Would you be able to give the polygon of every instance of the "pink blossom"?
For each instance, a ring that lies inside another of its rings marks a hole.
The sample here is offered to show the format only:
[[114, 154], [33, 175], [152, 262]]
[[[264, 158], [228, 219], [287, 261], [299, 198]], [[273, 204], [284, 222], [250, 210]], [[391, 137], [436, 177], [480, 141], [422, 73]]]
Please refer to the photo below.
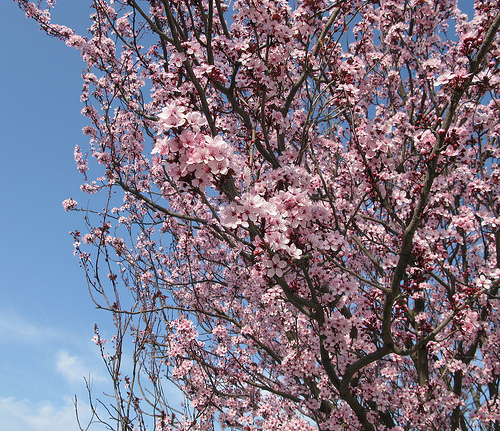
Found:
[[73, 199], [72, 198], [64, 200], [62, 204], [65, 211], [67, 211], [75, 209], [77, 206], [77, 202]]
[[86, 43], [86, 40], [82, 37], [78, 35], [71, 35], [66, 42], [67, 46], [73, 47], [80, 50], [83, 49]]
[[274, 254], [271, 260], [265, 260], [264, 263], [267, 268], [267, 275], [268, 277], [272, 277], [275, 275], [279, 277], [283, 277], [283, 270], [287, 267], [287, 263], [285, 261], [281, 260], [278, 254]]
[[185, 109], [183, 106], [170, 103], [163, 108], [161, 112], [158, 116], [160, 120], [159, 124], [164, 130], [168, 130], [172, 128], [182, 126], [186, 122], [185, 115]]

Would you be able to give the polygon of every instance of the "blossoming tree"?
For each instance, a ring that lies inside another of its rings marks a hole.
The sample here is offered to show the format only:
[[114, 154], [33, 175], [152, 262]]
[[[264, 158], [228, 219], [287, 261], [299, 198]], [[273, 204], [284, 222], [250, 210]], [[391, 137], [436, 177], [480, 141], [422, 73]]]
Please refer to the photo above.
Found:
[[[85, 211], [89, 232], [72, 234], [96, 304], [113, 314], [117, 332], [108, 346], [97, 331], [95, 340], [102, 350], [114, 387], [114, 403], [100, 419], [117, 430], [145, 429], [150, 422], [158, 430], [211, 430], [218, 427], [240, 430], [500, 430], [500, 167], [500, 4], [495, 0], [476, 0], [472, 19], [459, 10], [455, 0], [148, 0], [93, 0], [90, 31], [86, 36], [51, 21], [52, 0], [45, 5], [17, 0], [21, 8], [50, 35], [81, 51], [88, 68], [83, 75], [83, 113], [91, 123], [84, 130], [91, 142], [88, 151], [75, 150], [76, 163], [85, 180], [82, 190], [107, 197], [104, 210], [81, 209], [73, 199], [64, 202], [66, 209]], [[166, 381], [176, 384], [186, 397], [182, 408], [168, 402]]]

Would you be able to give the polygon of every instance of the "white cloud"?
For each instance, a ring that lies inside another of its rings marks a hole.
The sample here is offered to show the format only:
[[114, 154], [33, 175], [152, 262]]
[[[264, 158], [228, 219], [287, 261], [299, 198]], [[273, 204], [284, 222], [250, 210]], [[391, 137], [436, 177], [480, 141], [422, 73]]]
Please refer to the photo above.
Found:
[[86, 365], [82, 358], [74, 355], [70, 355], [66, 350], [60, 350], [57, 355], [57, 369], [69, 383], [74, 383], [83, 384], [84, 378], [96, 381], [103, 381], [106, 379], [98, 373], [91, 372], [90, 367]]
[[77, 382], [82, 382], [84, 377], [88, 377], [89, 372], [84, 365], [82, 360], [79, 357], [68, 354], [68, 352], [64, 351], [59, 351], [57, 355], [57, 368], [70, 383]]
[[[75, 431], [79, 430], [77, 423], [74, 404], [70, 398], [64, 399], [61, 405], [56, 405], [48, 401], [42, 401], [38, 403], [34, 403], [27, 399], [19, 400], [12, 397], [0, 398], [0, 429], [3, 431], [16, 431], [24, 429], [28, 429], [36, 431]], [[90, 407], [87, 405], [81, 405], [78, 409], [82, 426], [85, 428], [88, 423], [90, 416]], [[90, 427], [94, 430], [103, 429], [100, 425]]]
[[48, 338], [56, 338], [59, 334], [50, 328], [45, 328], [32, 324], [12, 310], [3, 310], [2, 308], [0, 315], [0, 341], [9, 341], [7, 342], [18, 341], [32, 343], [40, 343], [41, 340], [45, 340]]

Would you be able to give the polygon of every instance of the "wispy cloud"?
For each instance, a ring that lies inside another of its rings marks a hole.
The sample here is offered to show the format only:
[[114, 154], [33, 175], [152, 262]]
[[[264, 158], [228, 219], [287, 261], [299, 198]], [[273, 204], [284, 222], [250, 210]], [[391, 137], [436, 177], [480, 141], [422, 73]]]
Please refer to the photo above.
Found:
[[88, 366], [82, 358], [78, 356], [69, 354], [66, 350], [58, 351], [56, 363], [57, 369], [69, 383], [82, 383], [84, 378], [89, 378], [94, 381], [104, 381], [105, 379], [101, 374], [92, 371], [90, 366]]
[[[19, 400], [12, 397], [0, 398], [0, 428], [4, 431], [16, 431], [20, 429], [28, 429], [36, 431], [75, 431], [79, 430], [77, 423], [74, 404], [70, 398], [64, 399], [60, 405], [47, 401], [42, 401], [38, 403], [34, 403], [28, 400]], [[90, 416], [90, 406], [84, 405], [78, 407], [82, 426], [85, 428], [88, 423]], [[92, 430], [99, 430], [104, 428], [97, 426], [92, 426]]]
[[26, 320], [17, 313], [9, 309], [7, 310], [1, 310], [0, 317], [0, 341], [8, 341], [15, 340], [23, 342], [32, 342], [37, 343], [48, 338], [54, 338], [60, 336], [57, 331], [51, 328], [45, 328], [38, 325], [38, 326]]

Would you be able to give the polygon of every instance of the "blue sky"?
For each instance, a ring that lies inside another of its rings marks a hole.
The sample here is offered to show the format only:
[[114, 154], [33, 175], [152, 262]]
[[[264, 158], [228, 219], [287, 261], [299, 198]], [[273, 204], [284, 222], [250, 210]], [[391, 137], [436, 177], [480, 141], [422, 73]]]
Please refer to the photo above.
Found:
[[[101, 393], [108, 387], [104, 368], [97, 349], [91, 341], [94, 323], [109, 325], [109, 315], [95, 310], [87, 291], [84, 275], [72, 253], [72, 239], [68, 231], [76, 229], [85, 231], [81, 213], [66, 213], [61, 206], [62, 200], [72, 197], [84, 204], [88, 197], [81, 194], [79, 187], [81, 179], [72, 160], [75, 143], [85, 149], [88, 139], [80, 132], [86, 121], [80, 114], [81, 72], [85, 66], [78, 52], [39, 31], [35, 23], [27, 20], [16, 4], [9, 0], [3, 0], [0, 5], [0, 53], [2, 60], [0, 71], [0, 183], [1, 205], [0, 214], [1, 236], [0, 261], [0, 430], [7, 431], [26, 429], [44, 431], [68, 431], [77, 430], [71, 397], [78, 396], [81, 414], [86, 417], [88, 410], [85, 404], [87, 397], [83, 376], [92, 375], [96, 394]], [[86, 26], [90, 1], [60, 0], [55, 21], [74, 26]]]
[[[83, 417], [88, 416], [87, 397], [83, 376], [90, 375], [94, 382], [94, 391], [97, 396], [110, 387], [98, 350], [91, 341], [94, 323], [98, 323], [104, 336], [111, 338], [110, 316], [93, 308], [82, 272], [74, 255], [69, 230], [85, 231], [81, 213], [65, 213], [61, 205], [64, 199], [72, 197], [85, 206], [88, 197], [79, 191], [80, 179], [73, 160], [74, 145], [86, 148], [88, 140], [80, 131], [88, 123], [80, 114], [81, 73], [84, 65], [78, 52], [39, 31], [35, 23], [26, 19], [15, 3], [9, 0], [2, 0], [0, 4], [0, 52], [2, 63], [0, 70], [0, 192], [1, 196], [0, 217], [1, 233], [0, 264], [0, 429], [4, 431], [27, 429], [38, 431], [77, 431], [72, 398], [76, 394], [81, 402], [79, 409]], [[83, 32], [88, 20], [90, 0], [59, 0], [53, 20]], [[473, 0], [462, 2], [469, 11]], [[97, 426], [93, 430], [103, 429]]]

